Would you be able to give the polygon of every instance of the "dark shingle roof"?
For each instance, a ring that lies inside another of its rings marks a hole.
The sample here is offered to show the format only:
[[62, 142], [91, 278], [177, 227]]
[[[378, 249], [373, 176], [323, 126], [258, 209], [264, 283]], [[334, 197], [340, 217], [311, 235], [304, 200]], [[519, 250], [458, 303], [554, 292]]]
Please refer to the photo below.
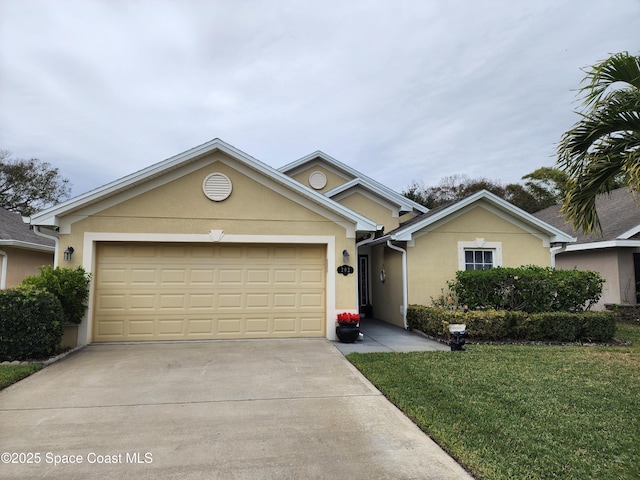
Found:
[[588, 243], [615, 240], [622, 234], [640, 225], [640, 207], [638, 200], [628, 188], [621, 188], [612, 191], [608, 194], [597, 195], [596, 206], [602, 229], [602, 234], [584, 234], [580, 231], [575, 231], [571, 222], [567, 222], [566, 218], [559, 213], [560, 205], [549, 207], [534, 214], [538, 218], [576, 237], [578, 243]]
[[28, 224], [24, 223], [20, 214], [12, 212], [0, 207], [0, 241], [12, 241], [28, 243], [53, 247], [55, 245], [53, 241], [39, 236], [35, 234]]

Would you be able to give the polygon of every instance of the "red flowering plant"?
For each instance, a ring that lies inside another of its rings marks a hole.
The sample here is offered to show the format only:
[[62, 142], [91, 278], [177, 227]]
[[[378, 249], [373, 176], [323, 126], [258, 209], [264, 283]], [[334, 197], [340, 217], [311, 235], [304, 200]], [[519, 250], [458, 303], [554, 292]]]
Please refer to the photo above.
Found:
[[360, 319], [360, 314], [358, 313], [354, 313], [344, 312], [337, 315], [337, 319], [338, 323], [357, 324], [359, 323]]

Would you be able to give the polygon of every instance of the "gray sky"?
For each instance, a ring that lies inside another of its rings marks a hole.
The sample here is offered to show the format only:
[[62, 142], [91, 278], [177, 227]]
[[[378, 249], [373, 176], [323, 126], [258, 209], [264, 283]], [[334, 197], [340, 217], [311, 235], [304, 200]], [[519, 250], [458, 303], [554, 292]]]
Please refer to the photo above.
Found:
[[461, 174], [513, 183], [539, 166], [553, 166], [555, 146], [563, 133], [578, 119], [576, 90], [585, 74], [580, 69], [621, 51], [640, 52], [640, 0], [467, 0], [321, 1], [181, 0], [0, 0], [0, 149], [11, 150], [15, 157], [37, 158], [57, 166], [78, 195], [217, 137], [276, 168], [319, 149], [400, 192], [415, 180], [434, 186], [445, 176]]

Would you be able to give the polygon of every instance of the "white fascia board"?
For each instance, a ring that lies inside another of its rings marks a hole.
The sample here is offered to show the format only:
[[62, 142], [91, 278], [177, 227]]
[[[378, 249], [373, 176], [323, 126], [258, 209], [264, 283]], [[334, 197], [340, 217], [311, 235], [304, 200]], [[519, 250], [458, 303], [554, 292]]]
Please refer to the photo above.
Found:
[[406, 241], [410, 240], [413, 234], [418, 231], [453, 214], [454, 213], [480, 200], [484, 200], [495, 207], [505, 211], [519, 220], [535, 227], [542, 232], [548, 235], [550, 243], [571, 243], [576, 241], [576, 238], [571, 236], [539, 219], [486, 190], [482, 190], [453, 204], [450, 206], [424, 219], [397, 231], [393, 236], [394, 239]]
[[616, 238], [618, 239], [628, 239], [640, 233], [640, 225], [637, 225], [631, 229], [621, 234]]
[[342, 189], [332, 194], [325, 192], [326, 196], [333, 199], [338, 202], [356, 193], [365, 197], [375, 203], [382, 206], [392, 212], [392, 217], [399, 217], [403, 206], [383, 195], [368, 188], [359, 182], [356, 182], [356, 184], [350, 188]]
[[[344, 187], [349, 188], [355, 184], [359, 183], [391, 201], [396, 202], [401, 206], [411, 211], [416, 210], [423, 213], [428, 211], [428, 208], [412, 200], [389, 188], [349, 166], [330, 156], [318, 150], [278, 169], [282, 173], [290, 173], [314, 159], [319, 158], [342, 173], [346, 173], [354, 179], [332, 190], [336, 190]], [[330, 192], [325, 192], [326, 196]]]
[[[337, 202], [303, 185], [286, 175], [276, 171], [274, 176], [272, 168], [260, 163], [249, 164], [245, 163], [244, 166], [250, 169], [257, 170], [264, 174], [263, 178], [267, 178], [285, 187], [290, 191], [292, 190], [302, 195], [304, 199], [320, 206], [344, 219], [349, 221], [354, 224], [355, 231], [377, 231], [380, 227], [373, 221], [343, 206]], [[274, 186], [256, 179], [261, 183], [271, 189], [275, 190]], [[301, 204], [321, 215], [322, 213], [314, 209], [308, 204]], [[279, 191], [279, 193], [288, 198], [286, 191]], [[244, 175], [248, 175], [248, 171], [243, 171]], [[261, 164], [263, 168], [255, 168], [260, 166]]]
[[28, 242], [13, 240], [0, 240], [0, 246], [11, 247], [19, 248], [27, 250], [38, 251], [48, 253], [53, 253], [55, 250], [54, 246], [50, 246], [44, 245]]
[[200, 157], [218, 150], [234, 158], [240, 162], [284, 185], [322, 205], [354, 223], [356, 230], [365, 231], [375, 231], [377, 225], [370, 220], [344, 207], [321, 194], [307, 188], [288, 176], [269, 166], [221, 140], [217, 138], [179, 154], [72, 199], [38, 213], [31, 217], [31, 225], [60, 226], [60, 217], [73, 210], [78, 209], [101, 200], [154, 177], [166, 173]]
[[586, 243], [567, 245], [563, 252], [581, 251], [610, 248], [640, 248], [640, 240], [612, 240], [608, 241]]
[[361, 193], [374, 201], [399, 214], [401, 211], [414, 211], [413, 206], [409, 204], [410, 200], [396, 194], [392, 197], [388, 195], [374, 185], [370, 185], [358, 177], [328, 191], [324, 192], [325, 196], [339, 200], [348, 195], [350, 190]]
[[236, 149], [217, 138], [215, 139], [128, 175], [66, 201], [37, 213], [31, 216], [31, 225], [39, 225], [58, 226], [59, 217], [70, 211], [100, 200], [117, 192], [128, 188], [136, 183], [146, 180], [158, 174], [165, 173], [172, 168], [176, 168], [182, 163], [212, 152], [216, 149], [232, 151]]

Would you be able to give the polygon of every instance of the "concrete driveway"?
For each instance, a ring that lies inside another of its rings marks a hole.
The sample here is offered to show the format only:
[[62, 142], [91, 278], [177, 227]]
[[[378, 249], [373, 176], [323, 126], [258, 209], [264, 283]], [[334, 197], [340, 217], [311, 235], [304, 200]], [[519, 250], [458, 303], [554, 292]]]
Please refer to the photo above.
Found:
[[254, 479], [467, 479], [472, 478], [377, 391], [328, 340], [286, 340], [226, 341], [175, 343], [91, 345], [0, 392], [0, 478], [21, 478]]

